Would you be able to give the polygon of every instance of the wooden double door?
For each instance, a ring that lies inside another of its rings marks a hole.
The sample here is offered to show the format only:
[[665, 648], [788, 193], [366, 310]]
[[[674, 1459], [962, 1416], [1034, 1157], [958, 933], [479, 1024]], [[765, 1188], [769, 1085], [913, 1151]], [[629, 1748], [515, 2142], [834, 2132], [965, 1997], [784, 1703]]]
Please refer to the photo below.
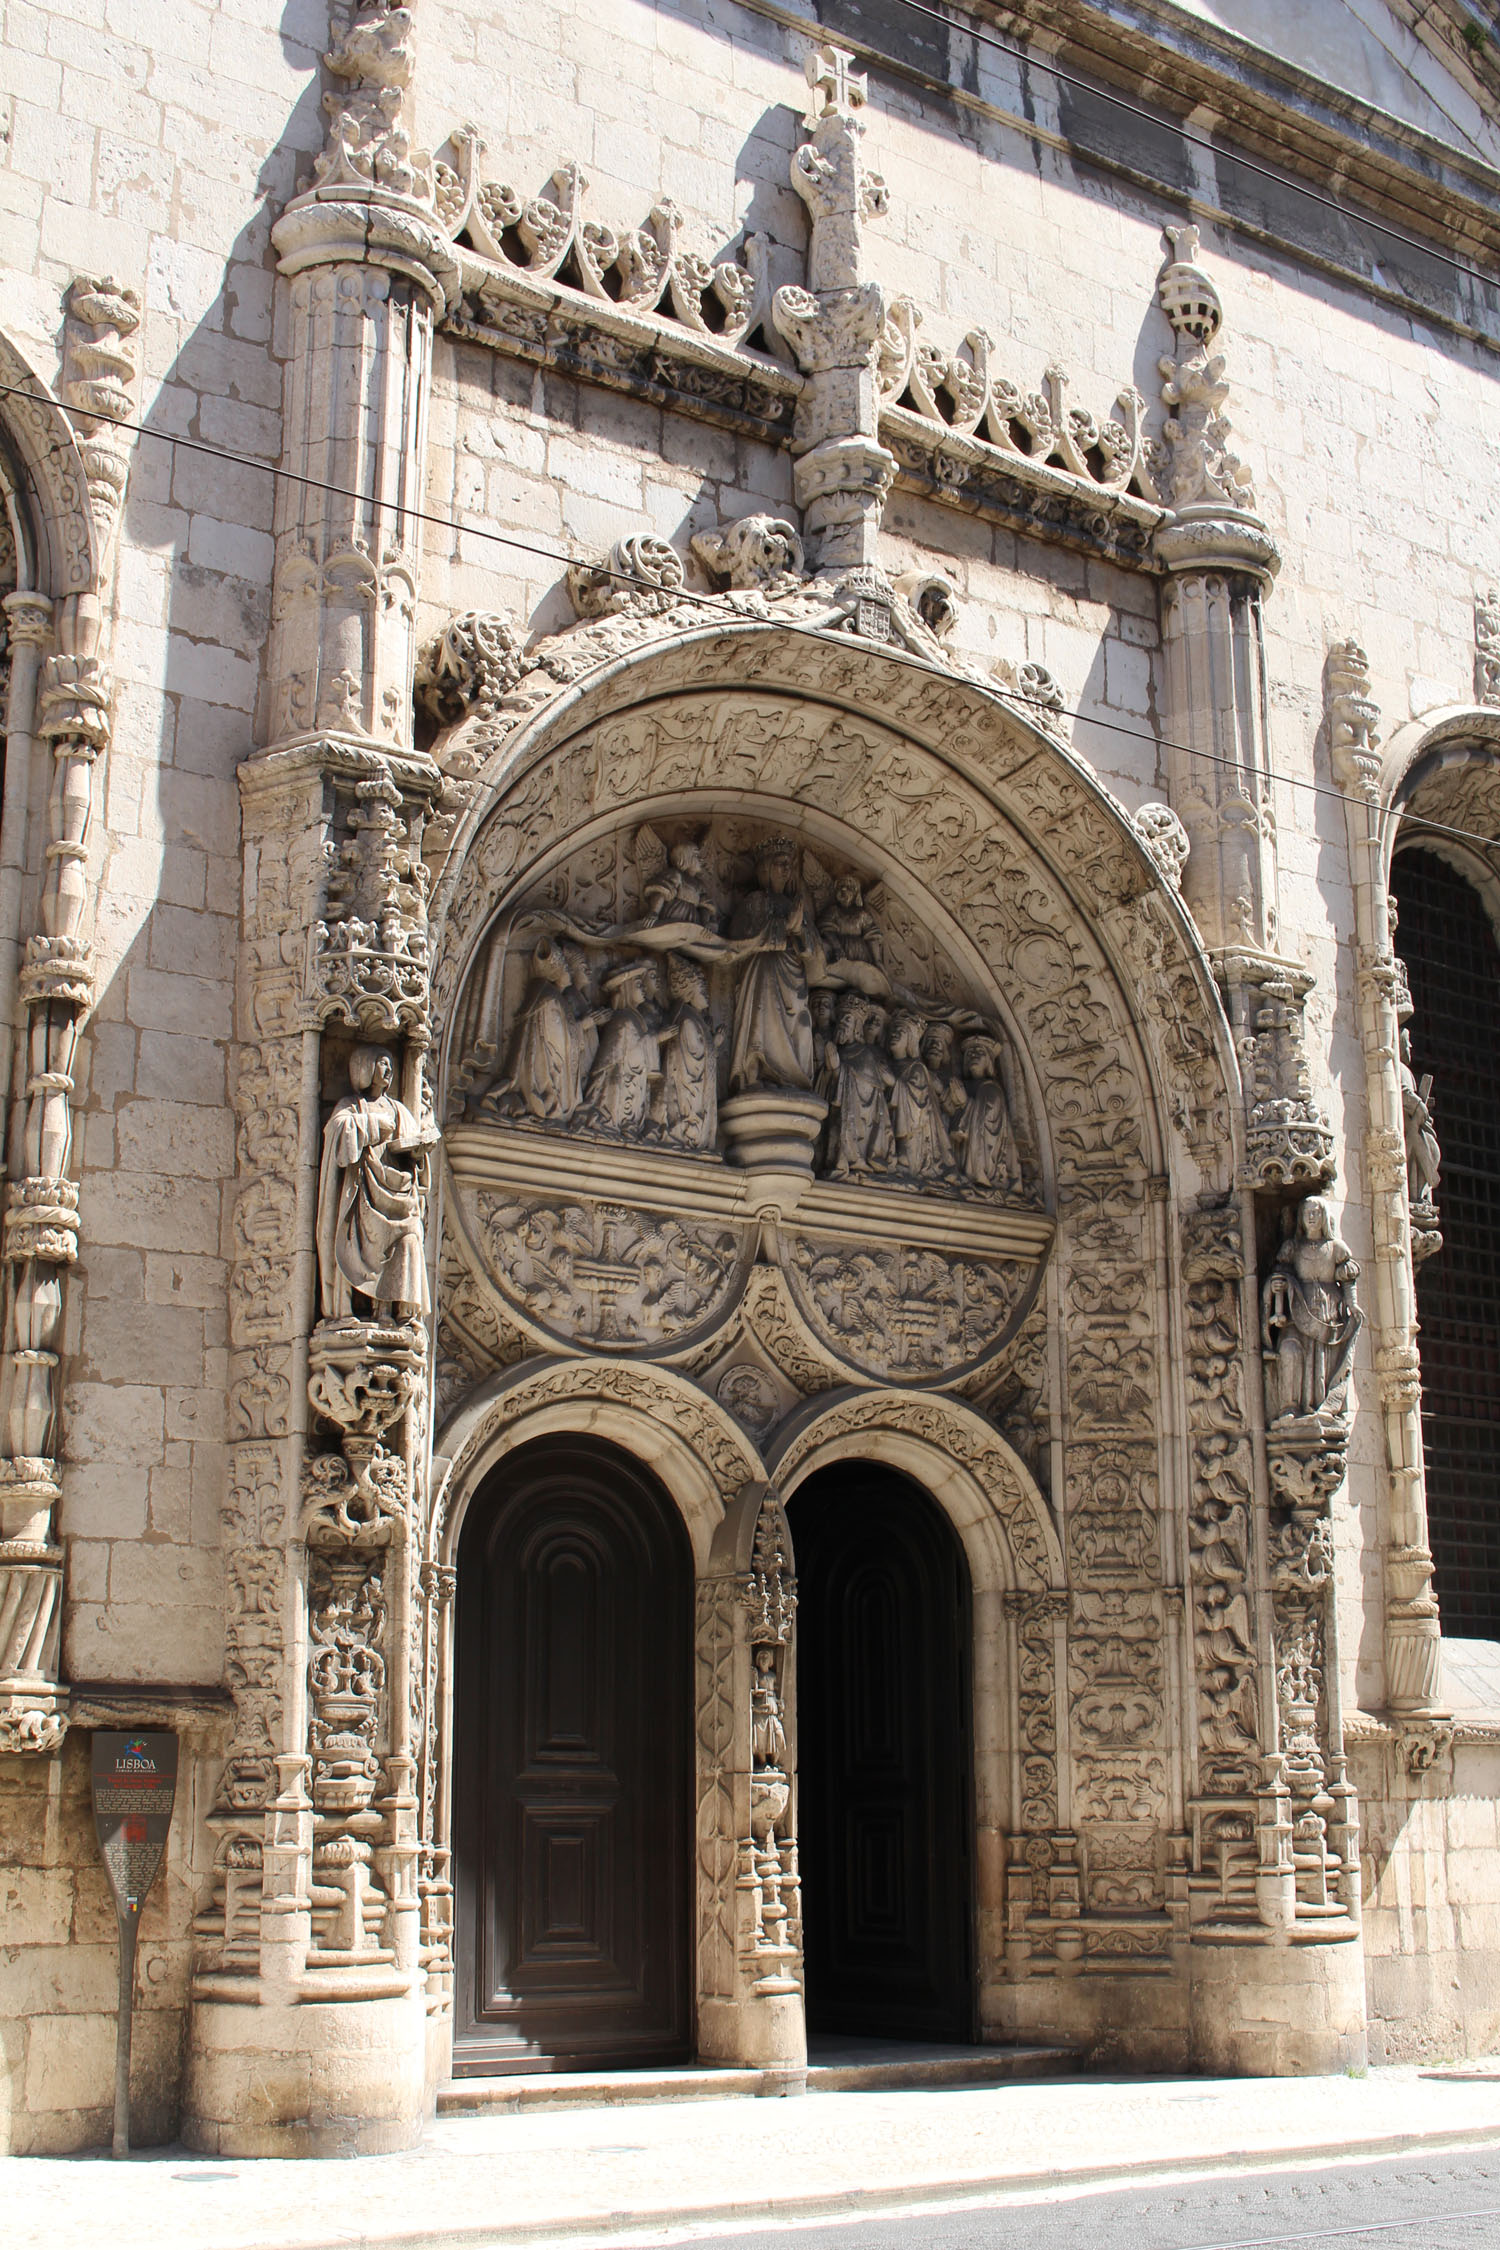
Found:
[[[457, 1974], [454, 2073], [646, 2066], [688, 2059], [692, 2040], [693, 1567], [686, 1532], [667, 1494], [637, 1462], [606, 1443], [582, 1438], [542, 1441], [507, 1458], [472, 1501], [459, 1546], [453, 1821]], [[973, 2036], [968, 1583], [961, 1547], [937, 1505], [910, 1480], [858, 1462], [818, 1473], [789, 1508], [799, 1580], [797, 1718], [800, 1836], [809, 2029], [894, 2039], [966, 2040]]]
[[684, 1526], [668, 1495], [629, 1455], [582, 1437], [536, 1444], [508, 1457], [471, 1503], [458, 1554], [454, 1843], [457, 1953], [454, 2073], [644, 2066], [686, 2060], [691, 2048], [690, 1986], [692, 1561]]

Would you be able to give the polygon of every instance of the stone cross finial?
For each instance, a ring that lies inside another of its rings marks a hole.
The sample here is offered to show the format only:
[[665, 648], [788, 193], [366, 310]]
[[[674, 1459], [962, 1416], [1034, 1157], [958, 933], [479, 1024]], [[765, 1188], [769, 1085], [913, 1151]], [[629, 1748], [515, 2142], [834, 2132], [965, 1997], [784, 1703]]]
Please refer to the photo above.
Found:
[[805, 66], [807, 78], [813, 94], [813, 105], [806, 120], [811, 128], [824, 117], [833, 116], [851, 122], [855, 111], [865, 106], [868, 87], [867, 76], [852, 69], [856, 57], [851, 52], [830, 44], [816, 49], [807, 56]]

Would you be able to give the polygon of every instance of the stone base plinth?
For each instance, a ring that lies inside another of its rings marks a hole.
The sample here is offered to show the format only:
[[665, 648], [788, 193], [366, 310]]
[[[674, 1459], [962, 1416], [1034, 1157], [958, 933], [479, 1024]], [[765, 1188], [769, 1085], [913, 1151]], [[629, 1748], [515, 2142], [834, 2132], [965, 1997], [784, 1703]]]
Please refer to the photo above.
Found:
[[403, 1998], [246, 2006], [204, 1999], [193, 2004], [183, 2102], [182, 2140], [192, 2150], [225, 2157], [337, 2157], [394, 2152], [417, 2145], [434, 2106], [428, 2081], [425, 2003], [420, 1990]]
[[794, 2076], [806, 2073], [807, 2057], [804, 2005], [800, 1991], [781, 1995], [762, 1995], [742, 2001], [704, 1999], [699, 2002], [697, 2052], [701, 2060], [765, 2069], [784, 2069]]
[[1197, 2069], [1214, 2074], [1317, 2075], [1365, 2067], [1368, 2057], [1364, 1955], [1357, 1938], [1335, 1943], [1236, 1944], [1195, 1941], [1190, 1950], [1192, 2062]]
[[719, 1115], [726, 1137], [728, 1162], [748, 1171], [810, 1175], [817, 1140], [827, 1116], [828, 1104], [815, 1094], [789, 1089], [758, 1089], [733, 1096], [720, 1105]]

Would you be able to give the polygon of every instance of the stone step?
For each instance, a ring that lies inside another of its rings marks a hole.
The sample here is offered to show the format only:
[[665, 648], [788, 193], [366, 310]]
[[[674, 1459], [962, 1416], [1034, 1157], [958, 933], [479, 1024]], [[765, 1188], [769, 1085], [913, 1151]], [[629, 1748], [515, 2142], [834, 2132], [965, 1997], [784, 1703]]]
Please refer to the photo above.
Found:
[[[679, 2102], [799, 2093], [803, 2090], [800, 2072], [700, 2064], [649, 2070], [514, 2073], [452, 2080], [437, 2093], [439, 2116], [491, 2115], [549, 2108], [615, 2107], [642, 2102]], [[1078, 2049], [1059, 2044], [952, 2046], [856, 2039], [813, 2041], [806, 2078], [807, 2092], [976, 2087], [1070, 2075], [1080, 2068]]]

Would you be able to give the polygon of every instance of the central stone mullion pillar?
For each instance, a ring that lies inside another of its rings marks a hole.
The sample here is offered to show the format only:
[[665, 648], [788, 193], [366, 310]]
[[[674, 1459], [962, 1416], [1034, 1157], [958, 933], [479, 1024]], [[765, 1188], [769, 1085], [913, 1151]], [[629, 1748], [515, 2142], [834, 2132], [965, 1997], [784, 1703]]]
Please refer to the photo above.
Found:
[[802, 1923], [796, 1813], [794, 1635], [796, 1584], [784, 1509], [773, 1487], [750, 1483], [731, 1502], [717, 1531], [697, 1601], [698, 1881], [699, 1885], [698, 2050], [702, 2059], [763, 2069], [799, 2092], [806, 2079], [806, 2039], [802, 1976]]

